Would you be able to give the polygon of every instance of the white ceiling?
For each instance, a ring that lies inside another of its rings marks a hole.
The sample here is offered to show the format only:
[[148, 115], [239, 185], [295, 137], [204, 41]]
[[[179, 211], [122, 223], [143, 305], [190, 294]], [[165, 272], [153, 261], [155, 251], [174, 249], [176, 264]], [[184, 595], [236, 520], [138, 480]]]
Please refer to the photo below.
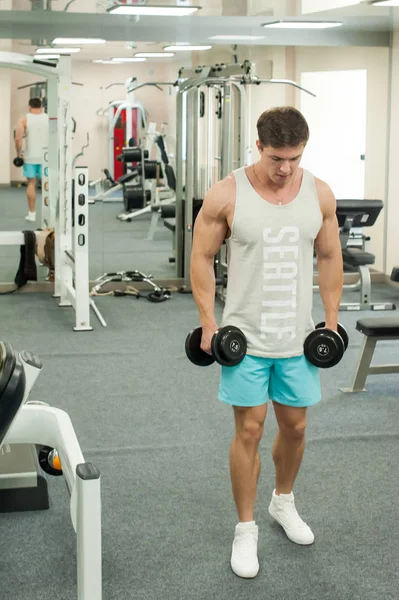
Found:
[[[392, 10], [388, 8], [375, 8], [364, 2], [332, 11], [326, 11], [298, 17], [297, 20], [342, 20], [342, 27], [327, 30], [309, 31], [265, 29], [262, 24], [276, 19], [271, 13], [282, 15], [280, 11], [300, 5], [300, 0], [189, 0], [193, 5], [199, 4], [203, 7], [198, 16], [186, 17], [141, 17], [138, 22], [131, 18], [103, 13], [110, 0], [75, 0], [61, 16], [59, 11], [66, 7], [68, 0], [0, 0], [0, 7], [13, 6], [14, 10], [0, 12], [0, 39], [29, 40], [34, 43], [25, 47], [25, 53], [33, 52], [36, 46], [47, 44], [56, 37], [101, 37], [108, 40], [107, 46], [85, 49], [73, 59], [79, 61], [113, 57], [115, 52], [121, 56], [131, 56], [132, 52], [126, 48], [126, 42], [136, 42], [138, 52], [148, 49], [159, 50], [165, 45], [186, 42], [197, 44], [209, 44], [211, 36], [221, 33], [235, 35], [261, 35], [262, 39], [254, 41], [253, 45], [309, 46], [389, 46], [391, 41]], [[252, 6], [253, 11], [263, 16], [220, 16], [223, 5], [227, 6], [229, 2], [234, 2], [236, 7], [241, 5]], [[39, 3], [51, 2], [52, 11], [29, 10]], [[176, 4], [176, 0], [151, 0], [155, 4]], [[226, 41], [211, 41], [213, 45], [226, 45]], [[322, 7], [327, 0], [319, 0]]]
[[[165, 42], [139, 42], [133, 43], [135, 47], [132, 47], [132, 42], [125, 42], [109, 41], [104, 44], [96, 45], [80, 45], [81, 51], [72, 55], [73, 62], [83, 62], [98, 59], [106, 60], [119, 57], [134, 57], [135, 52], [162, 52], [167, 43]], [[27, 40], [14, 40], [12, 51], [26, 54], [35, 54], [37, 46], [32, 44]], [[191, 56], [192, 51], [184, 52], [176, 52], [173, 59], [181, 62]], [[201, 57], [204, 57], [205, 63], [207, 51], [201, 51]], [[170, 61], [170, 59], [147, 59], [147, 63], [151, 60], [161, 60]], [[223, 50], [225, 46], [219, 46]], [[56, 47], [54, 47], [54, 53], [56, 53]]]

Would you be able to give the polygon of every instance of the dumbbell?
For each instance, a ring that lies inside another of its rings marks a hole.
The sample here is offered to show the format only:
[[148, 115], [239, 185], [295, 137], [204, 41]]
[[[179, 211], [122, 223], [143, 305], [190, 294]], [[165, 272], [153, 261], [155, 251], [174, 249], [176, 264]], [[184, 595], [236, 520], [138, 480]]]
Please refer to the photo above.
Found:
[[216, 362], [221, 365], [226, 366], [235, 366], [241, 362], [245, 356], [247, 348], [247, 343], [245, 335], [239, 328], [232, 326], [224, 326], [216, 331], [212, 337], [211, 346], [211, 355], [203, 351], [200, 346], [202, 337], [202, 328], [198, 327], [188, 334], [185, 343], [185, 349], [188, 359], [194, 364], [198, 366], [208, 366]]
[[338, 323], [338, 332], [325, 327], [325, 322], [321, 322], [316, 326], [314, 331], [307, 336], [304, 343], [304, 354], [308, 361], [318, 368], [331, 368], [340, 362], [348, 346], [349, 341], [348, 334], [344, 327]]
[[15, 159], [14, 157], [13, 164], [17, 167], [22, 167], [24, 164], [24, 159], [20, 157], [16, 157]]

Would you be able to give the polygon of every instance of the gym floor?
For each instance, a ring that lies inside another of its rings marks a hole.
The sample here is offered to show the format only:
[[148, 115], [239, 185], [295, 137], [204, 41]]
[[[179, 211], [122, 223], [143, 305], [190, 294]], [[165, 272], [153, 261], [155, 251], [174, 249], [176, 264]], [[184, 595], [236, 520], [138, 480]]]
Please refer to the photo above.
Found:
[[[343, 395], [338, 388], [350, 384], [363, 336], [355, 330], [356, 319], [376, 314], [342, 312], [340, 318], [350, 335], [350, 345], [340, 365], [322, 373], [323, 401], [309, 411], [306, 456], [295, 487], [298, 510], [315, 532], [316, 540], [312, 547], [299, 547], [290, 542], [279, 527], [270, 522], [267, 510], [274, 484], [271, 450], [277, 425], [271, 406], [261, 447], [262, 469], [256, 507], [259, 536], [260, 574], [252, 581], [239, 580], [231, 571], [229, 564], [236, 514], [231, 492], [228, 463], [233, 427], [232, 411], [217, 400], [219, 367], [214, 365], [204, 370], [191, 365], [185, 357], [184, 340], [188, 331], [199, 322], [192, 296], [175, 294], [164, 304], [152, 304], [143, 299], [103, 297], [95, 300], [109, 326], [104, 330], [93, 316], [93, 332], [73, 333], [73, 312], [59, 307], [50, 294], [23, 294], [1, 297], [1, 338], [19, 350], [26, 349], [39, 355], [45, 365], [30, 398], [50, 403], [69, 412], [84, 454], [102, 473], [104, 600], [233, 600], [270, 598], [304, 600], [396, 600], [398, 587], [399, 521], [396, 514], [399, 485], [397, 476], [399, 424], [398, 375], [373, 376], [367, 380], [367, 393]], [[76, 597], [76, 564], [75, 539], [69, 515], [69, 500], [62, 478], [49, 479], [50, 511], [0, 515], [0, 527], [4, 550], [0, 556], [0, 599], [5, 600], [70, 600]], [[375, 362], [399, 362], [399, 343], [383, 342], [376, 347]], [[399, 301], [398, 292], [387, 285], [373, 285], [373, 300]], [[314, 294], [314, 321], [323, 320], [322, 303]], [[357, 293], [344, 294], [347, 301], [355, 301]], [[222, 315], [222, 305], [217, 305], [217, 317]]]

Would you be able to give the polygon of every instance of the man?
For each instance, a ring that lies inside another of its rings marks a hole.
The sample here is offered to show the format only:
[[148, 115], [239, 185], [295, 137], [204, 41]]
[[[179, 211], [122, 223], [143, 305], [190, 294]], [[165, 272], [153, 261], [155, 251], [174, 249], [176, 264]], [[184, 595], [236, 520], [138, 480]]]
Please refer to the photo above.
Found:
[[201, 348], [210, 354], [211, 338], [218, 327], [214, 313], [215, 285], [214, 258], [225, 239], [228, 247], [228, 285], [222, 325], [238, 326], [246, 335], [248, 347], [244, 361], [234, 367], [222, 367], [219, 399], [233, 407], [236, 431], [230, 450], [230, 469], [233, 494], [239, 518], [232, 547], [231, 567], [239, 577], [254, 578], [260, 569], [257, 554], [258, 528], [254, 519], [254, 507], [260, 468], [258, 446], [263, 434], [268, 398], [272, 400], [279, 429], [273, 448], [276, 477], [269, 513], [283, 528], [289, 539], [303, 546], [314, 542], [314, 536], [309, 526], [300, 518], [295, 507], [293, 488], [304, 454], [307, 408], [319, 402], [321, 397], [319, 371], [303, 356], [303, 342], [314, 327], [311, 314], [313, 290], [313, 255], [315, 246], [318, 260], [319, 289], [325, 312], [326, 327], [336, 330], [343, 282], [343, 269], [334, 195], [328, 185], [299, 166], [309, 135], [308, 125], [300, 112], [290, 107], [279, 107], [264, 112], [257, 122], [259, 161], [248, 167], [238, 169], [210, 189], [195, 223], [191, 263], [191, 283], [203, 330]]
[[[42, 178], [42, 163], [43, 147], [48, 146], [48, 115], [42, 111], [42, 103], [40, 98], [32, 98], [29, 102], [29, 112], [20, 119], [17, 127], [15, 139], [15, 144], [18, 158], [23, 156], [24, 161], [23, 174], [27, 179], [27, 198], [29, 211], [25, 219], [32, 222], [36, 221], [36, 180]], [[23, 153], [23, 140], [25, 137], [25, 150]]]

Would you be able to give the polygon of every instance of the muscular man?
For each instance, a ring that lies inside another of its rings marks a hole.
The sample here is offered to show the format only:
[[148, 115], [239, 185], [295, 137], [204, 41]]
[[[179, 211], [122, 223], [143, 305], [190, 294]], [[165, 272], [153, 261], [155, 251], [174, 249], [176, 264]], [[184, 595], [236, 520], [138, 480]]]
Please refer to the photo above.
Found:
[[[17, 127], [15, 139], [15, 144], [18, 157], [24, 157], [23, 175], [27, 178], [27, 198], [29, 211], [26, 220], [33, 222], [36, 220], [36, 180], [42, 178], [42, 163], [43, 147], [48, 146], [48, 115], [42, 111], [42, 103], [40, 98], [32, 98], [29, 102], [29, 112], [20, 119]], [[25, 149], [23, 153], [23, 141], [25, 137]]]
[[228, 247], [228, 285], [222, 325], [238, 326], [246, 335], [248, 347], [244, 361], [234, 367], [222, 367], [219, 399], [234, 408], [235, 434], [230, 451], [230, 469], [233, 494], [238, 514], [231, 556], [231, 568], [239, 577], [250, 578], [257, 576], [259, 568], [257, 552], [258, 530], [254, 517], [254, 506], [261, 465], [258, 449], [264, 429], [268, 398], [272, 400], [278, 425], [278, 432], [272, 451], [275, 468], [275, 486], [268, 512], [282, 527], [290, 540], [301, 545], [313, 544], [314, 536], [309, 526], [300, 517], [295, 507], [293, 488], [304, 455], [307, 409], [321, 400], [319, 372], [303, 355], [304, 338], [313, 330], [312, 312], [313, 256], [315, 246], [317, 255], [320, 293], [324, 307], [326, 326], [336, 331], [343, 281], [343, 269], [334, 195], [328, 185], [299, 166], [309, 135], [308, 125], [302, 114], [292, 107], [279, 107], [264, 112], [257, 122], [259, 161], [250, 166], [238, 169], [210, 189], [196, 220], [191, 261], [191, 281], [203, 331], [201, 349], [210, 353], [212, 335], [218, 327], [214, 313], [215, 285], [214, 258], [225, 239]]

